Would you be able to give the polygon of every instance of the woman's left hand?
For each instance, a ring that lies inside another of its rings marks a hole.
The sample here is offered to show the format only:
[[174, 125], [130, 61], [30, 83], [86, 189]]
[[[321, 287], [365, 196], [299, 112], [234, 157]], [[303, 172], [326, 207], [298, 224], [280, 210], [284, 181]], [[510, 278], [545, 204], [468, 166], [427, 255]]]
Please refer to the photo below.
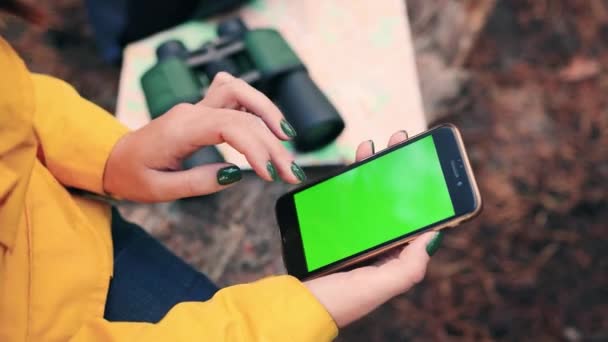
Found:
[[[439, 247], [442, 237], [442, 232], [427, 232], [419, 236], [405, 247], [396, 249], [375, 265], [362, 267], [346, 272], [338, 272], [308, 281], [304, 283], [311, 292], [326, 309], [339, 327], [343, 327], [366, 315], [385, 302], [396, 296], [405, 292], [424, 278], [430, 257]], [[360, 143], [357, 153], [357, 162], [374, 154], [374, 146], [372, 141]], [[394, 134], [389, 141], [389, 146], [408, 140], [405, 131], [401, 131]]]

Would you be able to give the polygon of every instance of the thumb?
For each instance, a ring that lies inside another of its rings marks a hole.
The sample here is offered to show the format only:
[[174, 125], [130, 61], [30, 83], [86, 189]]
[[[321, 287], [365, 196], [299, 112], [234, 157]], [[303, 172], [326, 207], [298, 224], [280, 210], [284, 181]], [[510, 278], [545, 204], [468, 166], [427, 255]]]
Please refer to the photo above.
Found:
[[152, 171], [153, 173], [150, 181], [150, 185], [157, 201], [168, 201], [187, 197], [191, 197], [205, 195], [220, 191], [228, 187], [241, 179], [242, 175], [241, 169], [235, 165], [227, 163], [216, 163], [198, 166], [187, 170], [179, 171]]
[[393, 259], [377, 268], [378, 285], [388, 287], [384, 290], [394, 296], [400, 294], [406, 291], [414, 285], [420, 282], [424, 278], [430, 257], [428, 250], [428, 246], [432, 245], [435, 241], [439, 242], [443, 233], [434, 231], [422, 234], [414, 240], [401, 251], [398, 258]]
[[340, 328], [362, 317], [380, 305], [393, 297], [406, 291], [424, 276], [429, 259], [426, 247], [433, 239], [437, 239], [437, 233], [431, 232], [423, 234], [414, 240], [411, 244], [404, 248], [398, 258], [393, 259], [379, 266], [370, 266], [358, 268], [348, 272], [340, 272], [309, 280], [305, 284], [311, 292], [328, 311]]

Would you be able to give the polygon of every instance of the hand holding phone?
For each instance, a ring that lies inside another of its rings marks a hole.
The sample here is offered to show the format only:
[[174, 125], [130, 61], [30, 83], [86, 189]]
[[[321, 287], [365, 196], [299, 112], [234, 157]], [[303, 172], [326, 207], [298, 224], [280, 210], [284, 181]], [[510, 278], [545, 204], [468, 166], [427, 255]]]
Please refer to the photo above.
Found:
[[[339, 327], [343, 327], [364, 316], [388, 300], [404, 292], [423, 279], [430, 256], [438, 247], [441, 240], [440, 232], [432, 232], [423, 233], [407, 246], [396, 253], [392, 253], [372, 266], [361, 267], [348, 272], [338, 272], [310, 280], [303, 283], [326, 309]], [[360, 144], [357, 153], [357, 161], [365, 159], [375, 154], [371, 140]], [[389, 147], [407, 140], [407, 135], [403, 130], [394, 134], [389, 141]]]
[[442, 125], [418, 135], [367, 158], [359, 161], [328, 177], [311, 182], [280, 197], [276, 205], [276, 214], [281, 234], [284, 260], [288, 273], [302, 280], [310, 279], [357, 266], [408, 242], [424, 232], [454, 227], [478, 214], [481, 209], [481, 198], [458, 130], [453, 125]]

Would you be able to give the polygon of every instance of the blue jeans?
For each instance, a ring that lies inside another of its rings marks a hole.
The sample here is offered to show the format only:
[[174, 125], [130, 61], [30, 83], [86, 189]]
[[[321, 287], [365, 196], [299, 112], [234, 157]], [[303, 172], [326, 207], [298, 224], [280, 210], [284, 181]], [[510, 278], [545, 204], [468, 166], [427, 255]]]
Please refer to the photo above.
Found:
[[86, 0], [85, 3], [90, 23], [93, 29], [98, 46], [104, 59], [110, 62], [118, 62], [122, 55], [122, 49], [127, 43], [144, 38], [160, 31], [173, 27], [190, 19], [204, 18], [233, 9], [247, 1], [245, 0], [185, 0], [163, 1], [135, 0]]
[[111, 280], [105, 308], [104, 318], [110, 321], [131, 321], [157, 323], [176, 304], [187, 301], [204, 301], [210, 299], [218, 289], [206, 276], [196, 270], [172, 253], [158, 241], [138, 226], [124, 220], [115, 208], [112, 212], [112, 235], [114, 247], [114, 274]]

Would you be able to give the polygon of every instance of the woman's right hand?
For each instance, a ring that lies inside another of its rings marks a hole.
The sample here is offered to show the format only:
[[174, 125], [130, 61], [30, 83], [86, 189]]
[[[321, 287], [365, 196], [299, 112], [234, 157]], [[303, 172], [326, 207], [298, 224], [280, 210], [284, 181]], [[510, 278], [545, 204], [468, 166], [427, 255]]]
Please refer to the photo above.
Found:
[[187, 170], [180, 170], [181, 161], [202, 147], [226, 142], [244, 155], [254, 170], [261, 178], [270, 181], [281, 178], [287, 182], [295, 184], [305, 180], [305, 174], [280, 141], [293, 138], [296, 134], [277, 107], [263, 94], [245, 82], [226, 73], [219, 73], [214, 79], [204, 99], [196, 104], [179, 104], [163, 115], [141, 128], [125, 135], [114, 147], [108, 159], [104, 176], [104, 189], [107, 193], [126, 199], [144, 202], [170, 201], [180, 198], [203, 195], [219, 191], [241, 179], [241, 170], [234, 165], [226, 163], [207, 164]]

